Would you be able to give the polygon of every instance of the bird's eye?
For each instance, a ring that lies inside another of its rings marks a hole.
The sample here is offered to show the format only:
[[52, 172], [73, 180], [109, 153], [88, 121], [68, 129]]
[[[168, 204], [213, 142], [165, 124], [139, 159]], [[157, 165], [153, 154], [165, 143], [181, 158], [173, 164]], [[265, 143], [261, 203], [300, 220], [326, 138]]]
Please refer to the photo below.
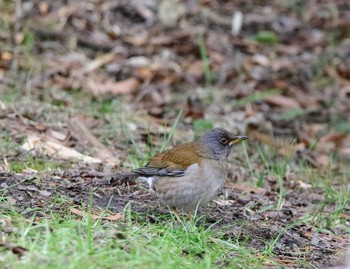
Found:
[[221, 138], [220, 141], [221, 144], [225, 144], [229, 141], [225, 138]]

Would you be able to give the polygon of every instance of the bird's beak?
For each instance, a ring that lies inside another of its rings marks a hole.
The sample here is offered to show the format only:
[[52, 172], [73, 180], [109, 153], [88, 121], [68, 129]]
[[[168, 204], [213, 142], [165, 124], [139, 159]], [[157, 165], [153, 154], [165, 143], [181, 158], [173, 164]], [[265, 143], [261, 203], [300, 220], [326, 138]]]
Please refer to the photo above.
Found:
[[247, 139], [249, 138], [246, 136], [235, 136], [231, 142], [229, 144], [230, 146], [238, 143]]

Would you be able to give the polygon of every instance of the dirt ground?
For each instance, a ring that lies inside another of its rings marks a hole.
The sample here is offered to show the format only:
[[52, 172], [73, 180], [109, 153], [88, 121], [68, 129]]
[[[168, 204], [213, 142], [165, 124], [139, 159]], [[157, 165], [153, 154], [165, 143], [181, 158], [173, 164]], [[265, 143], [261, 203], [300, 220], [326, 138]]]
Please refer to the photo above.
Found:
[[[269, 205], [276, 203], [279, 194], [275, 191], [264, 191], [258, 188], [253, 188], [240, 184], [227, 183], [226, 187], [218, 199], [206, 207], [199, 209], [198, 216], [206, 216], [198, 224], [204, 221], [204, 225], [208, 227], [214, 224], [213, 229], [220, 229], [224, 231], [224, 238], [235, 238], [255, 250], [263, 250], [267, 248], [267, 243], [274, 239], [278, 240], [273, 250], [278, 260], [290, 268], [300, 268], [300, 259], [309, 266], [313, 265], [318, 268], [325, 268], [342, 263], [345, 253], [344, 246], [348, 243], [344, 237], [345, 227], [340, 226], [332, 231], [332, 235], [318, 231], [300, 220], [304, 214], [316, 205], [323, 201], [323, 193], [315, 191], [311, 193], [307, 190], [300, 190], [287, 191], [282, 210], [268, 209]], [[122, 183], [118, 181], [111, 185], [112, 178], [101, 177], [102, 173], [94, 169], [82, 168], [54, 172], [50, 174], [35, 175], [35, 177], [4, 173], [0, 173], [0, 186], [4, 189], [8, 188], [7, 194], [13, 207], [25, 217], [48, 218], [51, 211], [64, 212], [74, 206], [82, 206], [86, 208], [90, 202], [91, 193], [93, 198], [93, 212], [108, 208], [113, 214], [123, 212], [127, 205], [139, 216], [143, 216], [147, 222], [163, 222], [171, 217], [168, 208], [159, 202], [142, 181], [135, 180]], [[64, 203], [57, 203], [57, 196], [68, 198]], [[1, 208], [9, 207], [9, 203], [2, 203]], [[315, 221], [317, 221], [317, 212], [315, 212]]]
[[[214, 202], [199, 211], [199, 216], [205, 216], [205, 225], [224, 230], [226, 238], [234, 238], [256, 250], [267, 250], [267, 242], [276, 241], [273, 251], [280, 263], [290, 268], [300, 268], [300, 260], [317, 268], [326, 268], [343, 263], [349, 235], [350, 113], [350, 7], [348, 1], [257, 1], [191, 0], [79, 1], [35, 0], [29, 1], [2, 1], [0, 11], [0, 189], [9, 199], [0, 203], [4, 210], [13, 207], [25, 217], [43, 218], [51, 211], [64, 212], [75, 206], [88, 207], [92, 193], [93, 209], [97, 212], [106, 208], [115, 213], [121, 213], [128, 204], [135, 213], [135, 221], [141, 214], [150, 222], [165, 222], [169, 215], [168, 209], [157, 201], [142, 182], [110, 180], [106, 175], [119, 171], [127, 171], [144, 162], [147, 155], [155, 153], [166, 139], [173, 146], [193, 139], [205, 130], [214, 127], [222, 127], [249, 137], [246, 160], [241, 149], [235, 156], [241, 160], [232, 166], [242, 168], [229, 175], [224, 192]], [[43, 169], [36, 169], [31, 163], [32, 158], [47, 158]], [[177, 128], [173, 137], [162, 137], [173, 133], [173, 125]], [[345, 193], [338, 199], [336, 195], [345, 189]]]

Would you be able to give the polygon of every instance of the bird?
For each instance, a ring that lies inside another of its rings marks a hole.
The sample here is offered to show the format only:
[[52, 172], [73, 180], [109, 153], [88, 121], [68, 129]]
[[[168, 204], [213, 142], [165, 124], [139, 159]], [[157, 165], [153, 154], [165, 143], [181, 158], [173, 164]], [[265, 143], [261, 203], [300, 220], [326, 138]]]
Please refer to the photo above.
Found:
[[237, 136], [222, 128], [214, 128], [203, 134], [198, 141], [186, 143], [157, 154], [150, 158], [146, 165], [132, 171], [147, 182], [152, 192], [163, 202], [178, 216], [178, 210], [182, 210], [190, 216], [200, 206], [207, 204], [215, 198], [223, 187], [228, 173], [228, 159], [234, 146], [249, 137], [245, 136]]

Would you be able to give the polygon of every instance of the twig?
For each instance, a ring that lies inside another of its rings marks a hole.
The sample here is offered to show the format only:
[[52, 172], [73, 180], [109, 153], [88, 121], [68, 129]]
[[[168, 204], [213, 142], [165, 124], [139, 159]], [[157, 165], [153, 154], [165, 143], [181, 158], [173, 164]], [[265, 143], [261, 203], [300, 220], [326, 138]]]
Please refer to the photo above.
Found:
[[76, 138], [79, 142], [85, 146], [89, 146], [96, 156], [100, 159], [110, 164], [116, 165], [120, 164], [122, 152], [117, 152], [118, 156], [114, 156], [108, 148], [104, 145], [94, 136], [81, 119], [77, 118], [70, 119], [68, 124], [70, 132], [72, 133], [72, 136]]
[[73, 39], [73, 38], [77, 40], [77, 44], [81, 46], [90, 48], [96, 50], [109, 51], [116, 47], [118, 45], [114, 43], [99, 43], [95, 41], [90, 38], [85, 37], [81, 35], [74, 34], [70, 34], [66, 32], [60, 31], [54, 31], [32, 28], [34, 29], [31, 29], [35, 34], [38, 37], [42, 39], [54, 39], [66, 41], [65, 40]]

